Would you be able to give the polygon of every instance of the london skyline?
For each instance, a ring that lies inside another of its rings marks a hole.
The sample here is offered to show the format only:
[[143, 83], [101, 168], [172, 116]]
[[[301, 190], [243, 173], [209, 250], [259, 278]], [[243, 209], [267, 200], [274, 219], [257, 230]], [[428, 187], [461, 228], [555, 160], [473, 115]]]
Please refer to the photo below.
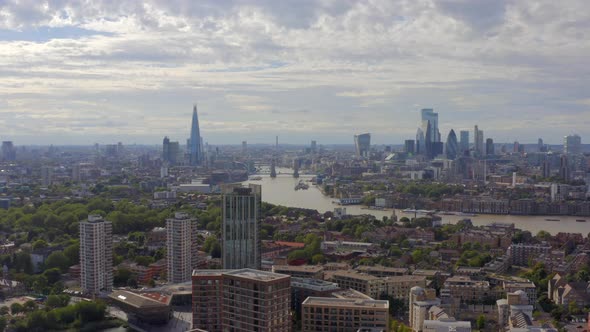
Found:
[[560, 5], [550, 1], [484, 1], [474, 4], [468, 1], [362, 2], [274, 2], [270, 1], [193, 3], [188, 1], [138, 3], [126, 1], [85, 5], [67, 1], [54, 4], [6, 2], [0, 9], [0, 71], [4, 79], [0, 84], [0, 140], [12, 140], [17, 144], [86, 144], [115, 142], [157, 144], [165, 136], [182, 141], [189, 135], [191, 104], [198, 103], [202, 138], [211, 144], [272, 143], [277, 134], [284, 143], [307, 144], [313, 139], [322, 144], [352, 144], [352, 135], [370, 131], [374, 144], [401, 144], [416, 134], [421, 108], [432, 108], [439, 114], [440, 136], [446, 137], [449, 131], [471, 130], [476, 124], [497, 142], [534, 143], [540, 136], [548, 144], [561, 144], [565, 135], [589, 136], [590, 104], [587, 88], [590, 75], [584, 60], [590, 55], [590, 42], [587, 37], [589, 4], [579, 0]]

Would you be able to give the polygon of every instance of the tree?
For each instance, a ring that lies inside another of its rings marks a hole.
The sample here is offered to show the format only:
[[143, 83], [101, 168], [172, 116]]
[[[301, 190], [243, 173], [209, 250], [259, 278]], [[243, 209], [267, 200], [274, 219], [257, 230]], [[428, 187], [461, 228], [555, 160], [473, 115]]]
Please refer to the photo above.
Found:
[[46, 260], [45, 265], [46, 263], [46, 268], [50, 269], [51, 268], [59, 268], [62, 272], [66, 273], [70, 265], [68, 264], [70, 263], [68, 258], [66, 257], [62, 251], [55, 251], [50, 254]]
[[6, 331], [5, 330], [6, 328], [8, 324], [7, 325], [7, 321], [6, 317], [0, 317], [0, 332]]
[[37, 239], [32, 245], [32, 249], [35, 250], [37, 250], [45, 248], [49, 245], [48, 244], [45, 240], [41, 239]]
[[78, 313], [81, 323], [85, 324], [89, 322], [102, 320], [105, 316], [106, 309], [106, 305], [101, 302], [96, 302], [82, 301], [77, 304]]
[[46, 306], [52, 308], [59, 308], [67, 306], [71, 298], [67, 295], [63, 294], [61, 295], [49, 295], [46, 300], [45, 303]]
[[476, 324], [478, 330], [482, 330], [485, 326], [485, 324], [486, 320], [484, 315], [480, 315], [477, 319]]
[[44, 271], [43, 274], [47, 279], [47, 283], [49, 284], [53, 284], [57, 282], [61, 279], [61, 272], [59, 268], [51, 268]]
[[75, 265], [79, 264], [80, 260], [79, 254], [80, 252], [80, 247], [79, 242], [77, 242], [69, 246], [64, 249], [63, 254], [67, 257], [69, 266]]
[[12, 315], [16, 315], [22, 312], [23, 312], [24, 308], [23, 307], [20, 303], [12, 303], [10, 307], [11, 313]]
[[317, 254], [312, 257], [312, 264], [316, 265], [325, 262], [325, 257], [321, 254]]
[[547, 240], [551, 238], [551, 234], [549, 232], [542, 230], [541, 230], [537, 233], [536, 237], [541, 240]]
[[0, 309], [0, 315], [4, 316], [5, 315], [9, 314], [10, 310], [7, 306], [2, 306]]

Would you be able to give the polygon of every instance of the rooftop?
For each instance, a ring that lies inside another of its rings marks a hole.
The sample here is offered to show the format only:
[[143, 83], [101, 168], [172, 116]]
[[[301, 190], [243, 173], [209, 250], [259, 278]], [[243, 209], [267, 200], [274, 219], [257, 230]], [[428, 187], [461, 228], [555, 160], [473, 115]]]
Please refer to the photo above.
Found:
[[124, 290], [115, 290], [108, 296], [113, 300], [127, 304], [140, 309], [142, 308], [157, 307], [163, 307], [168, 306], [169, 299], [170, 298], [164, 295], [155, 293], [151, 295], [147, 296], [144, 294], [139, 294]]
[[332, 307], [349, 307], [370, 308], [389, 309], [389, 302], [384, 300], [360, 299], [331, 298], [315, 297], [308, 297], [303, 303], [304, 306], [307, 305], [331, 306]]
[[332, 273], [332, 277], [341, 277], [359, 279], [371, 281], [376, 280], [382, 280], [379, 278], [371, 275], [359, 273], [352, 270], [345, 271], [341, 270], [339, 271], [335, 271]]
[[279, 280], [285, 278], [290, 278], [290, 276], [288, 275], [276, 273], [257, 270], [251, 269], [240, 269], [238, 270], [234, 270], [228, 271], [222, 274], [229, 276], [234, 276], [249, 279], [263, 281], [270, 281]]
[[306, 272], [319, 272], [323, 270], [323, 266], [317, 265], [302, 265], [298, 266], [294, 265], [274, 265], [273, 268], [273, 272], [274, 270], [281, 271], [285, 271]]

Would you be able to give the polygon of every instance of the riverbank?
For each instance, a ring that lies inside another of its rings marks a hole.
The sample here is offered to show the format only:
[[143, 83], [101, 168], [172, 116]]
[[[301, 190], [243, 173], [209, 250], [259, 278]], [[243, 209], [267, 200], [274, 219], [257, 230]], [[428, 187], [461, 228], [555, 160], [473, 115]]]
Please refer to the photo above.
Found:
[[[262, 179], [257, 181], [247, 181], [243, 183], [262, 184], [262, 197], [263, 201], [278, 205], [310, 209], [314, 209], [322, 213], [333, 210], [338, 207], [345, 208], [349, 215], [360, 215], [367, 214], [375, 216], [376, 218], [391, 217], [394, 211], [399, 218], [406, 216], [411, 217], [413, 213], [407, 214], [400, 210], [389, 209], [377, 210], [367, 209], [360, 205], [348, 205], [342, 206], [333, 202], [334, 198], [324, 195], [317, 186], [311, 186], [306, 190], [293, 190], [300, 179], [312, 179], [312, 175], [302, 175], [298, 178], [294, 178], [290, 175], [284, 174], [271, 179], [268, 175], [261, 175]], [[469, 218], [474, 225], [480, 226], [496, 222], [507, 223], [514, 223], [517, 228], [529, 231], [535, 235], [539, 230], [544, 230], [554, 235], [560, 232], [580, 233], [585, 237], [590, 231], [590, 222], [577, 222], [576, 219], [586, 219], [578, 216], [545, 216], [499, 215], [479, 214], [475, 216], [441, 215], [443, 224], [449, 223], [453, 224], [462, 219]], [[547, 220], [545, 219], [559, 219], [559, 221]]]

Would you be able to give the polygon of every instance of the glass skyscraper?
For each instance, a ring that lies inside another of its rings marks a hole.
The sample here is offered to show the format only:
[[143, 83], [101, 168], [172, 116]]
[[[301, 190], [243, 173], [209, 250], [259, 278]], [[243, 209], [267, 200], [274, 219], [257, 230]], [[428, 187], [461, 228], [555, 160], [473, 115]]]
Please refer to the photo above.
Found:
[[191, 135], [188, 141], [188, 147], [190, 158], [190, 165], [195, 166], [200, 165], [202, 160], [202, 149], [200, 132], [198, 118], [197, 110], [197, 106], [194, 104], [193, 112], [191, 128]]

